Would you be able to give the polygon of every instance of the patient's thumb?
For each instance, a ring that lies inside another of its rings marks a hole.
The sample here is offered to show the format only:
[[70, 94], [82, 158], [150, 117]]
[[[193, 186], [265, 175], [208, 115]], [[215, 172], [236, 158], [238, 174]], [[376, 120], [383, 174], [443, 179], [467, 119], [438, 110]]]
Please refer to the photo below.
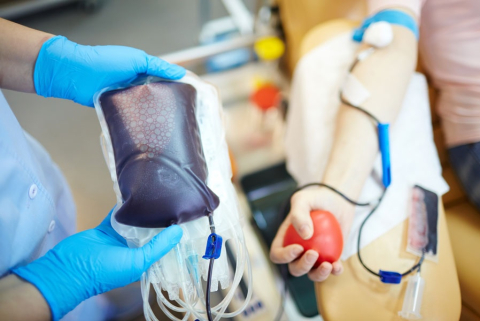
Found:
[[313, 233], [313, 224], [312, 220], [310, 216], [310, 210], [311, 210], [309, 202], [305, 199], [305, 195], [300, 194], [292, 196], [291, 204], [291, 208], [290, 212], [291, 222], [298, 234], [304, 239], [308, 239], [312, 237]]

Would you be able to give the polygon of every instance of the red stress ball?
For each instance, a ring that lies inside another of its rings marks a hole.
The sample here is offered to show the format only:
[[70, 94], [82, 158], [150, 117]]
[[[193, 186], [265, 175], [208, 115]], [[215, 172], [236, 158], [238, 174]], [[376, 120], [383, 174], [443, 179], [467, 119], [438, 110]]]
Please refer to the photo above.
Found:
[[330, 212], [321, 210], [315, 210], [310, 213], [313, 223], [314, 232], [312, 237], [307, 240], [302, 239], [291, 224], [287, 229], [283, 245], [286, 246], [294, 244], [299, 244], [304, 248], [304, 252], [302, 254], [311, 249], [317, 252], [319, 256], [313, 267], [315, 268], [319, 267], [321, 263], [326, 262], [332, 263], [336, 261], [340, 258], [343, 248], [343, 235], [339, 224], [337, 220]]

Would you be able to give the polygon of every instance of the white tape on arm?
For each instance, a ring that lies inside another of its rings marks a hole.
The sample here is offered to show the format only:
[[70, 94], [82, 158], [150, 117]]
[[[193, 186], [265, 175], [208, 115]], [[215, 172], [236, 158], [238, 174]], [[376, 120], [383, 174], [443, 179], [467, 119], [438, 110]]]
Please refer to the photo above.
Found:
[[369, 92], [362, 84], [353, 74], [349, 73], [345, 82], [342, 89], [342, 95], [345, 100], [356, 106], [361, 106], [370, 96]]

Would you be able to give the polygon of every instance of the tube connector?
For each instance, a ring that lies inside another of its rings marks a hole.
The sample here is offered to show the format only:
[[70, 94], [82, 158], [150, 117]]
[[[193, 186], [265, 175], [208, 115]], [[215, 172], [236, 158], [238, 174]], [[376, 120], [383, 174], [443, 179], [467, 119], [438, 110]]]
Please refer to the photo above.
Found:
[[410, 320], [421, 319], [422, 317], [420, 313], [421, 305], [423, 297], [423, 294], [425, 283], [424, 279], [421, 277], [419, 272], [409, 278], [403, 304], [402, 311], [397, 312], [402, 318]]

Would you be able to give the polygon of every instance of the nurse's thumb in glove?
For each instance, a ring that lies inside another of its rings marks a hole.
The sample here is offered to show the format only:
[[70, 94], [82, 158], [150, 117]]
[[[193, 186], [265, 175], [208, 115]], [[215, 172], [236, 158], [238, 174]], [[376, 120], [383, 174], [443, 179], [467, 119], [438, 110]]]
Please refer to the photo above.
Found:
[[175, 80], [180, 79], [186, 74], [186, 70], [182, 67], [174, 64], [171, 64], [155, 56], [147, 55], [147, 64], [145, 73], [149, 75]]
[[143, 250], [145, 265], [145, 270], [147, 270], [152, 264], [156, 262], [165, 255], [174, 247], [179, 243], [183, 235], [183, 230], [177, 225], [172, 225], [153, 237], [151, 241], [138, 250]]

